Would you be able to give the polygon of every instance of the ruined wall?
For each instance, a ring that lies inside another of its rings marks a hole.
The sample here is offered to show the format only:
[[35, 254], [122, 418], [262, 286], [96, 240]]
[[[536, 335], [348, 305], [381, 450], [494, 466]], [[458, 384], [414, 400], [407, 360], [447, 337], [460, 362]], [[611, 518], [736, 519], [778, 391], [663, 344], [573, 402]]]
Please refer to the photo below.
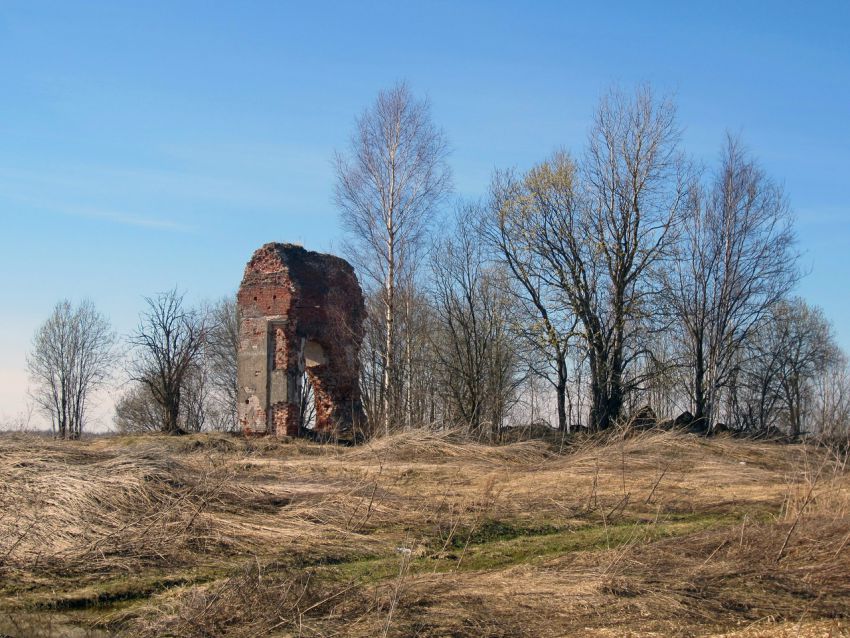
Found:
[[351, 265], [343, 259], [330, 255], [313, 252], [291, 244], [269, 243], [257, 250], [247, 265], [237, 298], [240, 323], [237, 373], [239, 420], [244, 432], [297, 436], [301, 430], [299, 404], [302, 374], [305, 370], [313, 386], [316, 405], [316, 430], [320, 432], [349, 432], [363, 424], [363, 413], [359, 389], [359, 351], [362, 340], [365, 309], [362, 292]]

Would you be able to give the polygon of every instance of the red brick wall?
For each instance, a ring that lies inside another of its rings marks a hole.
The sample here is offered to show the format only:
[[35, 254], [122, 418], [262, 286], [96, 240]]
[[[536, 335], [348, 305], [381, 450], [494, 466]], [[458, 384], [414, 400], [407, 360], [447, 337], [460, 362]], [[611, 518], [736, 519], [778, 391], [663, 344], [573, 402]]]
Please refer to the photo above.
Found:
[[[316, 429], [326, 431], [337, 429], [349, 430], [363, 422], [358, 382], [358, 359], [365, 308], [361, 290], [351, 265], [339, 258], [308, 251], [290, 244], [268, 244], [257, 250], [249, 262], [237, 297], [239, 313], [245, 327], [240, 333], [240, 348], [250, 348], [255, 354], [265, 343], [268, 350], [266, 358], [254, 357], [252, 365], [272, 365], [264, 374], [271, 375], [273, 370], [283, 371], [288, 379], [288, 388], [294, 387], [293, 380], [303, 368], [302, 346], [307, 341], [314, 341], [321, 345], [328, 363], [309, 369], [316, 399]], [[268, 429], [280, 435], [298, 433], [300, 416], [293, 391], [287, 391], [287, 401], [273, 400], [274, 406], [260, 406], [271, 415]], [[259, 430], [260, 410], [254, 410], [255, 419], [251, 422], [239, 412], [243, 427], [247, 432]], [[250, 383], [240, 383], [240, 389], [245, 392]]]

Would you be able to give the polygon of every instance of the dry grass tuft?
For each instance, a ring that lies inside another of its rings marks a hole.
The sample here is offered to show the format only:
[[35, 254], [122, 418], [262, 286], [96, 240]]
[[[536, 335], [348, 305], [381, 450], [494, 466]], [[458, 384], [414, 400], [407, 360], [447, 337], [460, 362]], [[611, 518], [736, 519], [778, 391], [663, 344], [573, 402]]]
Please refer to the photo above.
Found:
[[345, 453], [345, 458], [359, 461], [364, 460], [373, 461], [377, 459], [398, 462], [413, 461], [419, 463], [437, 463], [460, 459], [470, 463], [501, 463], [525, 465], [541, 462], [553, 455], [548, 446], [540, 441], [526, 441], [500, 446], [471, 441], [458, 432], [449, 431], [441, 432], [433, 432], [426, 430], [411, 430], [381, 438]]
[[358, 599], [356, 586], [328, 586], [311, 578], [305, 571], [280, 570], [273, 565], [263, 565], [255, 561], [247, 564], [225, 579], [210, 586], [190, 588], [173, 596], [161, 597], [135, 615], [132, 634], [139, 637], [179, 636], [188, 638], [218, 636], [250, 637], [275, 633], [319, 634], [329, 618], [349, 616], [355, 611], [351, 602]]

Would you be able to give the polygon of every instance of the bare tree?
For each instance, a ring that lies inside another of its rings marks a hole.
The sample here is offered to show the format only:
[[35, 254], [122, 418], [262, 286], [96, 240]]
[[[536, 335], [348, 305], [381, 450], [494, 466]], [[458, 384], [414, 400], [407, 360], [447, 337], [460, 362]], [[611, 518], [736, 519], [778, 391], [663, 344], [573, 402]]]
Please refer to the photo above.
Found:
[[29, 432], [32, 428], [32, 421], [33, 415], [36, 409], [36, 404], [33, 400], [29, 400], [26, 404], [25, 408], [17, 413], [11, 416], [4, 415], [0, 417], [0, 431], [8, 431]]
[[[487, 215], [483, 218], [482, 233], [490, 244], [499, 260], [504, 263], [516, 284], [507, 288], [515, 296], [522, 314], [513, 324], [512, 328], [530, 347], [527, 358], [528, 367], [552, 384], [556, 395], [558, 427], [564, 432], [568, 427], [567, 403], [568, 383], [568, 358], [577, 320], [569, 307], [560, 300], [557, 290], [546, 275], [548, 268], [546, 261], [536, 249], [533, 224], [527, 214], [530, 198], [526, 182], [517, 179], [510, 171], [496, 172], [492, 183]], [[553, 181], [561, 180], [560, 184], [552, 186], [567, 194], [572, 192], [575, 166], [563, 155], [556, 158], [560, 163]]]
[[[433, 361], [429, 332], [433, 324], [433, 314], [426, 288], [419, 280], [418, 274], [413, 268], [408, 270], [399, 281], [397, 296], [399, 310], [396, 323], [397, 341], [403, 350], [397, 358], [397, 374], [403, 395], [400, 399], [399, 411], [403, 415], [404, 426], [408, 428], [430, 422], [429, 404], [433, 399]], [[417, 263], [427, 262], [427, 255], [415, 256]]]
[[375, 103], [358, 118], [348, 154], [335, 156], [337, 178], [336, 201], [341, 210], [343, 224], [351, 239], [350, 252], [360, 270], [380, 292], [384, 318], [381, 391], [383, 428], [388, 432], [399, 402], [396, 356], [397, 287], [404, 274], [417, 266], [412, 256], [425, 240], [426, 230], [437, 206], [450, 189], [452, 180], [445, 160], [448, 150], [443, 134], [432, 123], [428, 102], [415, 99], [405, 84], [400, 84], [387, 91], [380, 92]]
[[[178, 429], [195, 432], [207, 429], [223, 430], [227, 431], [236, 429], [236, 378], [237, 322], [235, 298], [228, 296], [210, 304], [206, 304], [195, 314], [206, 324], [206, 336], [201, 350], [185, 375], [181, 388], [180, 405], [178, 415]], [[160, 430], [167, 421], [166, 412], [147, 384], [134, 381], [116, 404], [115, 422], [118, 429], [125, 432], [143, 432]]]
[[[209, 380], [208, 368], [204, 362], [197, 362], [187, 375], [182, 387], [177, 431], [198, 432], [207, 429], [230, 429], [230, 424], [222, 428], [222, 415], [218, 412], [219, 402], [212, 397], [214, 390]], [[161, 431], [167, 419], [165, 410], [153, 394], [148, 384], [132, 381], [116, 403], [114, 421], [118, 431], [126, 433], [141, 433]]]
[[780, 402], [780, 395], [778, 387], [779, 366], [782, 355], [779, 344], [779, 334], [768, 317], [763, 319], [751, 329], [747, 339], [736, 352], [728, 384], [728, 389], [732, 399], [733, 411], [729, 416], [738, 429], [756, 433], [766, 433], [776, 429]]
[[832, 335], [831, 327], [820, 309], [810, 307], [800, 297], [777, 305], [772, 314], [771, 322], [776, 333], [775, 345], [777, 354], [777, 382], [788, 423], [789, 433], [792, 437], [798, 437], [804, 430], [804, 414], [812, 396], [815, 380], [840, 359], [839, 350]]
[[360, 383], [363, 405], [367, 422], [372, 430], [382, 423], [383, 389], [383, 377], [384, 373], [383, 356], [386, 332], [384, 328], [383, 305], [379, 297], [379, 293], [367, 292], [365, 296], [365, 302], [367, 311], [364, 323], [364, 336], [360, 354]]
[[816, 376], [813, 382], [812, 421], [811, 429], [827, 440], [846, 445], [850, 442], [850, 367], [845, 353], [839, 352], [837, 356], [826, 369]]
[[695, 418], [710, 424], [713, 420], [719, 391], [728, 385], [735, 370], [736, 356], [753, 329], [774, 304], [785, 296], [797, 280], [796, 257], [791, 215], [784, 193], [743, 150], [739, 141], [729, 136], [724, 150], [720, 169], [708, 189], [692, 188], [677, 259], [673, 268], [668, 269], [666, 285], [674, 311], [683, 329]]
[[146, 386], [163, 411], [162, 431], [171, 434], [180, 432], [181, 399], [186, 386], [200, 361], [209, 332], [206, 318], [199, 312], [184, 308], [184, 296], [174, 289], [145, 299], [148, 309], [142, 313], [139, 325], [129, 340], [136, 350], [134, 359], [131, 363], [131, 379]]
[[[603, 99], [597, 112], [582, 170], [582, 198], [579, 218], [575, 224], [568, 216], [561, 232], [569, 234], [566, 243], [556, 239], [552, 245], [553, 253], [574, 261], [559, 260], [559, 280], [584, 329], [591, 375], [591, 424], [597, 428], [604, 428], [620, 416], [625, 394], [641, 380], [635, 377], [632, 384], [624, 384], [624, 372], [635, 358], [646, 354], [634, 341], [642, 326], [642, 320], [656, 313], [657, 289], [652, 283], [653, 270], [666, 255], [682, 211], [687, 178], [687, 168], [678, 149], [679, 136], [674, 105], [668, 100], [655, 101], [649, 88], [643, 86], [631, 97], [615, 91]], [[569, 238], [570, 233], [578, 233], [579, 242]]]
[[125, 390], [116, 403], [114, 422], [118, 431], [124, 433], [143, 433], [160, 431], [165, 420], [163, 408], [152, 395], [149, 386], [134, 382]]
[[[739, 419], [746, 429], [765, 432], [778, 430], [780, 425], [785, 425], [790, 436], [797, 437], [809, 429], [806, 423], [813, 417], [817, 430], [828, 431], [831, 426], [824, 424], [822, 416], [841, 403], [841, 388], [832, 382], [838, 381], [845, 362], [839, 347], [835, 342], [830, 325], [818, 308], [811, 307], [800, 298], [778, 301], [752, 330], [744, 346], [738, 354], [733, 387]], [[831, 374], [830, 383], [824, 385], [824, 376]]]
[[529, 171], [512, 197], [503, 199], [514, 228], [510, 231], [513, 241], [524, 243], [523, 249], [540, 261], [535, 275], [557, 294], [556, 303], [577, 317], [589, 367], [591, 397], [590, 426], [604, 430], [620, 416], [626, 395], [641, 379], [625, 373], [636, 358], [647, 355], [638, 338], [646, 318], [656, 312], [657, 286], [652, 285], [653, 270], [668, 252], [681, 213], [686, 183], [686, 166], [678, 150], [678, 134], [672, 102], [655, 100], [648, 88], [641, 88], [631, 97], [615, 91], [601, 99], [590, 134], [587, 150], [578, 166], [566, 153], [556, 153], [552, 158]]
[[209, 329], [204, 350], [204, 359], [207, 372], [207, 378], [211, 390], [209, 399], [218, 415], [217, 426], [223, 429], [234, 430], [237, 426], [236, 402], [237, 380], [238, 318], [235, 296], [230, 295], [222, 298], [211, 306], [207, 312]]
[[195, 365], [191, 366], [190, 370], [183, 385], [180, 400], [179, 429], [190, 432], [199, 432], [208, 428], [216, 415], [213, 400], [213, 388], [210, 382], [207, 361], [202, 357]]
[[37, 405], [50, 419], [54, 434], [60, 438], [79, 439], [86, 423], [86, 412], [92, 393], [106, 381], [114, 360], [115, 334], [106, 318], [98, 312], [91, 301], [85, 300], [75, 307], [66, 299], [56, 304], [49, 318], [36, 331], [27, 361], [30, 376], [35, 386], [32, 396]]
[[464, 206], [456, 214], [453, 237], [444, 239], [437, 247], [432, 259], [434, 309], [437, 321], [432, 338], [451, 412], [474, 434], [481, 435], [486, 424], [493, 438], [498, 438], [506, 412], [515, 394], [520, 380], [517, 374], [518, 355], [515, 342], [507, 327], [513, 309], [504, 291], [506, 287], [500, 280], [503, 276], [493, 264], [488, 264], [477, 230], [477, 218], [481, 215], [476, 207]]

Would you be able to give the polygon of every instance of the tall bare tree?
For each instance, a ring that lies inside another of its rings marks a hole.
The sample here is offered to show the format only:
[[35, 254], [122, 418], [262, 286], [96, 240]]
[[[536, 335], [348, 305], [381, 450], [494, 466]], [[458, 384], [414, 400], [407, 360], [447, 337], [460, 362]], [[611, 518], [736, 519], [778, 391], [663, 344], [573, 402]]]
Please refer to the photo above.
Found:
[[162, 431], [171, 434], [180, 432], [181, 397], [196, 368], [200, 365], [204, 346], [208, 338], [209, 328], [206, 317], [202, 313], [184, 307], [184, 296], [174, 289], [145, 299], [148, 309], [142, 313], [139, 325], [129, 340], [136, 350], [135, 357], [130, 365], [131, 379], [147, 386], [151, 395], [161, 407], [164, 417]]
[[50, 419], [54, 434], [60, 438], [79, 439], [86, 423], [86, 412], [92, 393], [105, 382], [115, 359], [114, 347], [116, 337], [107, 319], [98, 312], [91, 301], [85, 300], [75, 307], [66, 299], [56, 304], [49, 318], [36, 331], [27, 361], [30, 376], [35, 386], [32, 395], [35, 402]]
[[406, 272], [417, 267], [411, 257], [426, 239], [426, 231], [438, 205], [451, 188], [451, 177], [446, 161], [448, 150], [444, 135], [433, 124], [428, 103], [415, 98], [405, 84], [399, 84], [389, 90], [380, 92], [375, 103], [358, 118], [348, 153], [335, 156], [337, 178], [336, 201], [341, 211], [343, 224], [351, 239], [349, 250], [359, 269], [380, 292], [380, 301], [383, 307], [382, 398], [382, 418], [384, 430], [389, 431], [399, 403], [398, 380], [396, 372], [396, 349], [397, 289]]
[[630, 96], [615, 90], [601, 100], [590, 133], [588, 147], [578, 164], [561, 152], [529, 171], [515, 190], [515, 195], [501, 200], [512, 225], [510, 237], [540, 262], [535, 275], [557, 293], [556, 306], [568, 309], [578, 320], [581, 340], [587, 356], [591, 392], [590, 427], [604, 430], [620, 416], [626, 394], [641, 380], [625, 373], [636, 358], [647, 355], [638, 339], [646, 318], [655, 312], [657, 287], [652, 285], [652, 272], [668, 252], [684, 199], [687, 168], [678, 149], [679, 136], [672, 102], [654, 99], [650, 90], [644, 86]]
[[207, 311], [207, 320], [209, 329], [204, 350], [204, 358], [209, 382], [212, 390], [211, 399], [218, 417], [218, 427], [231, 430], [236, 429], [237, 425], [236, 405], [237, 377], [238, 321], [235, 295], [231, 295], [222, 298], [210, 306]]
[[776, 302], [786, 295], [797, 280], [796, 257], [791, 213], [781, 187], [767, 177], [762, 169], [745, 153], [738, 139], [729, 137], [722, 155], [721, 166], [712, 183], [705, 189], [695, 186], [691, 189], [677, 258], [672, 268], [667, 269], [666, 286], [674, 310], [683, 330], [695, 419], [711, 423], [714, 416], [718, 394], [730, 382], [740, 350], [754, 328]]
[[402, 405], [405, 427], [413, 427], [433, 421], [433, 409], [436, 396], [433, 350], [429, 336], [434, 324], [434, 314], [430, 299], [425, 286], [419, 284], [416, 279], [409, 277], [402, 283], [399, 292], [400, 305], [399, 320], [397, 324], [399, 343], [403, 345], [403, 356], [399, 356], [399, 376], [402, 381], [403, 391]]
[[811, 307], [799, 298], [777, 304], [772, 313], [771, 322], [776, 335], [775, 344], [778, 357], [777, 379], [780, 398], [785, 409], [789, 432], [792, 437], [798, 437], [804, 430], [805, 413], [817, 378], [827, 371], [829, 367], [840, 360], [840, 351], [835, 343], [830, 325], [819, 308]]
[[635, 343], [644, 319], [656, 313], [657, 288], [652, 281], [653, 270], [666, 255], [682, 212], [689, 171], [679, 150], [679, 134], [674, 104], [668, 99], [656, 100], [648, 87], [641, 87], [631, 96], [615, 91], [603, 98], [597, 111], [582, 169], [582, 195], [578, 223], [569, 222], [561, 231], [578, 234], [579, 242], [553, 242], [553, 253], [574, 261], [557, 260], [568, 267], [559, 276], [564, 290], [583, 326], [591, 374], [591, 425], [602, 429], [620, 416], [625, 393], [641, 379], [634, 377], [632, 384], [624, 384], [624, 372], [634, 359], [648, 354]]
[[837, 356], [825, 370], [815, 378], [814, 383], [812, 418], [812, 427], [820, 436], [836, 442], [840, 441], [847, 445], [850, 441], [850, 367], [846, 353], [839, 352]]
[[477, 231], [479, 211], [475, 206], [463, 206], [456, 213], [453, 235], [439, 243], [432, 258], [434, 311], [437, 320], [431, 337], [452, 416], [463, 423], [473, 434], [480, 435], [489, 431], [493, 438], [498, 438], [506, 412], [515, 396], [520, 380], [517, 369], [519, 360], [515, 338], [507, 329], [514, 309], [501, 280], [504, 276], [493, 263], [488, 263], [485, 250]]
[[[568, 359], [577, 321], [568, 304], [564, 304], [556, 287], [548, 276], [549, 265], [538, 249], [535, 221], [531, 213], [533, 204], [529, 187], [529, 180], [519, 179], [510, 171], [501, 171], [496, 173], [491, 183], [488, 214], [483, 217], [482, 233], [493, 249], [497, 259], [503, 262], [517, 285], [507, 287], [524, 311], [513, 323], [512, 328], [530, 347], [528, 359], [529, 367], [553, 385], [556, 397], [558, 428], [564, 432], [568, 427], [567, 403], [568, 383]], [[572, 197], [575, 165], [564, 155], [559, 154], [554, 159], [559, 165], [552, 177], [551, 188]]]

